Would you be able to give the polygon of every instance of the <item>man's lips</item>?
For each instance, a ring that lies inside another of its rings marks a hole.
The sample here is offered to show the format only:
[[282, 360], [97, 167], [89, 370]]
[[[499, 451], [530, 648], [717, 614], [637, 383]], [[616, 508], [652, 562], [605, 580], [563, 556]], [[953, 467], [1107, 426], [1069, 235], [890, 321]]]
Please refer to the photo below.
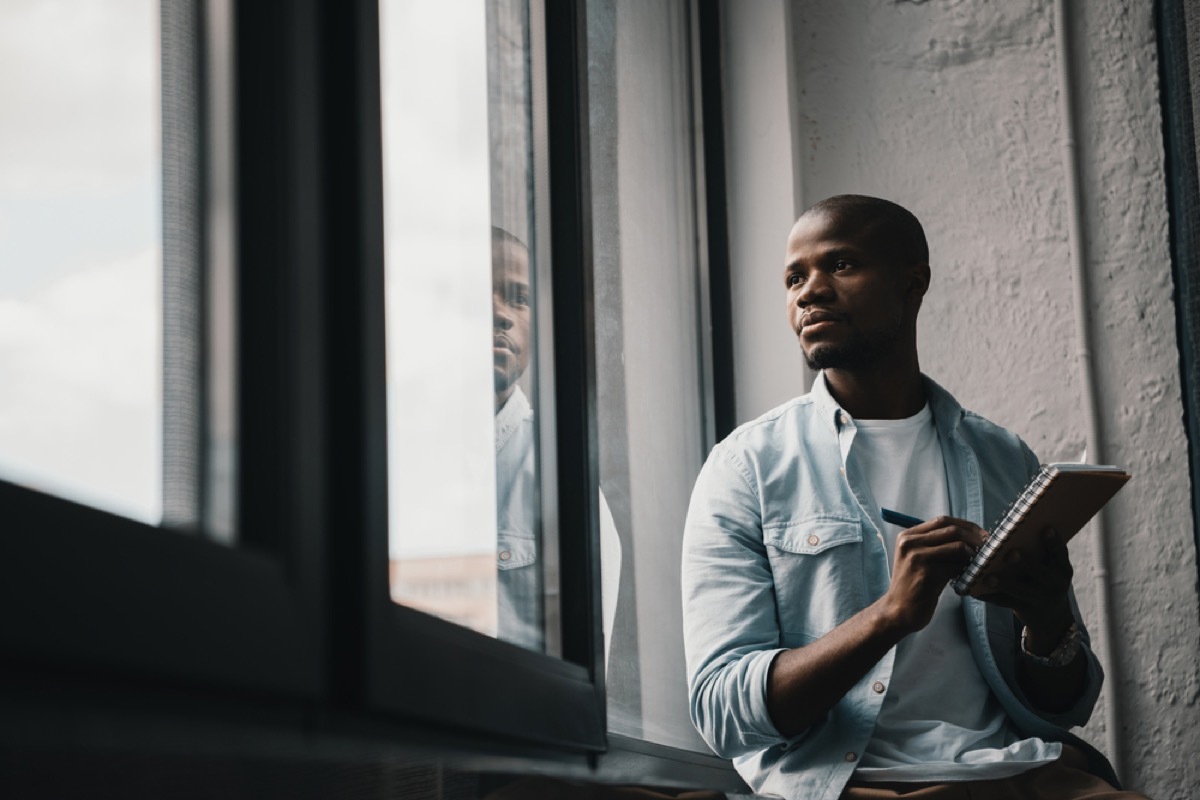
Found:
[[839, 313], [819, 309], [808, 311], [801, 316], [800, 321], [800, 327], [802, 331], [811, 328], [818, 328], [823, 327], [823, 323], [839, 323], [845, 321], [845, 317]]
[[519, 355], [520, 349], [507, 336], [500, 334], [494, 335], [493, 346], [494, 350], [499, 349], [508, 351], [514, 355]]

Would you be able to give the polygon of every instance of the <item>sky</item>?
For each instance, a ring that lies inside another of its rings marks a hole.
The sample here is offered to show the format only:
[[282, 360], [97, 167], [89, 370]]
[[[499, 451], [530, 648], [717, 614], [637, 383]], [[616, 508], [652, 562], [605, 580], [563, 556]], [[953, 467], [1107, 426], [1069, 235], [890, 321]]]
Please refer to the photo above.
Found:
[[385, 180], [385, 240], [388, 342], [391, 551], [397, 557], [495, 552], [495, 461], [492, 388], [490, 208], [485, 7], [483, 3], [446, 3], [439, 0], [385, 0], [381, 5], [381, 59]]
[[[155, 524], [161, 519], [160, 313], [161, 219], [158, 21], [156, 0], [3, 0], [0, 8], [0, 248], [0, 477]], [[384, 0], [381, 6], [385, 164], [391, 545], [394, 555], [403, 557], [492, 552], [495, 544], [494, 449], [491, 378], [490, 253], [485, 4], [435, 0]]]
[[0, 6], [0, 156], [0, 476], [152, 523], [160, 518], [159, 459], [159, 271], [160, 267], [158, 50], [157, 3], [144, 0], [5, 0]]

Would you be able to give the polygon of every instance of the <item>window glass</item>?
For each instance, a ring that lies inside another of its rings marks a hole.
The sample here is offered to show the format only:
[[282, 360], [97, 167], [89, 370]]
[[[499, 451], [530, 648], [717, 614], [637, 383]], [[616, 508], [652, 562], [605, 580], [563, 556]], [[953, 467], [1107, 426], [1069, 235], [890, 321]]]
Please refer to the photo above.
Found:
[[536, 313], [538, 248], [534, 237], [533, 142], [528, 8], [526, 2], [446, 3], [439, 0], [384, 0], [380, 6], [384, 144], [391, 591], [397, 602], [537, 651], [553, 642], [547, 597], [553, 595], [541, 522]]
[[13, 0], [0, 4], [0, 165], [0, 424], [0, 478], [153, 523], [161, 519], [160, 210], [158, 3], [154, 0], [46, 2]]
[[611, 731], [677, 747], [708, 751], [689, 722], [680, 605], [680, 560], [683, 526], [691, 488], [707, 452], [702, 387], [702, 337], [699, 313], [700, 283], [691, 83], [690, 30], [686, 4], [644, 3], [637, 0], [590, 0], [587, 9], [592, 206], [601, 488], [619, 541], [618, 559], [619, 584], [608, 662], [609, 727]]

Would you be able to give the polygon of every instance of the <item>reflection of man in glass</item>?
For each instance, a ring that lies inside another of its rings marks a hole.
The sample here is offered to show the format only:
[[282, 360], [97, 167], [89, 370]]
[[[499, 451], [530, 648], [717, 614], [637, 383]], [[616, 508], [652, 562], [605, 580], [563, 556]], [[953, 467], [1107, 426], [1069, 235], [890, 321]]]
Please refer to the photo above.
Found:
[[[492, 227], [493, 298], [493, 340], [495, 407], [497, 414], [514, 395], [523, 395], [516, 383], [528, 366], [530, 353], [531, 314], [528, 249], [520, 240], [503, 229]], [[523, 405], [528, 408], [527, 400]]]
[[543, 648], [541, 579], [538, 560], [534, 413], [518, 382], [528, 366], [532, 349], [529, 254], [524, 242], [501, 228], [492, 227], [493, 327], [497, 501], [498, 637], [539, 651]]
[[[543, 592], [539, 553], [534, 412], [518, 382], [528, 367], [533, 345], [529, 250], [522, 241], [502, 228], [492, 227], [493, 290], [493, 344], [497, 473], [498, 549], [498, 637], [535, 650], [544, 650], [543, 623]], [[601, 589], [605, 647], [607, 657], [613, 629], [620, 577], [621, 545], [603, 490], [599, 494]]]

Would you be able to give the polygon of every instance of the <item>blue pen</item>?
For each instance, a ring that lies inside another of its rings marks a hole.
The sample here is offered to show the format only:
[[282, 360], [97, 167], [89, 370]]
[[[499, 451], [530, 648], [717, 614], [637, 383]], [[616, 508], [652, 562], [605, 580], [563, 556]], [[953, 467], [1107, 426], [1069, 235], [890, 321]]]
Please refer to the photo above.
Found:
[[881, 508], [881, 515], [884, 521], [890, 523], [906, 528], [911, 528], [923, 523], [925, 521], [915, 517], [897, 512], [886, 508]]

